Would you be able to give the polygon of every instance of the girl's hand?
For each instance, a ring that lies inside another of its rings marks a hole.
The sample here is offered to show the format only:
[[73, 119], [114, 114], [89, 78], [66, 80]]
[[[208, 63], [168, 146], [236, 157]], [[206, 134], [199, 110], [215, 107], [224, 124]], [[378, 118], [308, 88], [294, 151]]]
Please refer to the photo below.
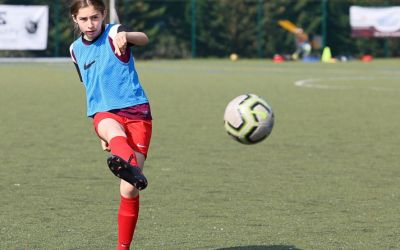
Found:
[[127, 33], [125, 32], [118, 32], [113, 40], [113, 44], [115, 49], [114, 53], [118, 55], [119, 56], [124, 55], [126, 51], [127, 47]]
[[110, 152], [111, 150], [107, 142], [102, 140], [101, 139], [101, 144], [103, 151], [105, 151]]

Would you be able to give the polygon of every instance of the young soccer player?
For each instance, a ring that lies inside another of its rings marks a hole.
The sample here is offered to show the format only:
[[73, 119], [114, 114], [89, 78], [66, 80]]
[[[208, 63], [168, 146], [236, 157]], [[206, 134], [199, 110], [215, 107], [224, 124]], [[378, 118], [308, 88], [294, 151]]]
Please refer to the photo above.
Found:
[[103, 149], [111, 152], [111, 156], [106, 160], [110, 169], [116, 176], [121, 178], [120, 185], [120, 193], [121, 199], [118, 214], [118, 241], [117, 250], [129, 250], [138, 218], [139, 206], [139, 191], [147, 187], [147, 180], [142, 171], [149, 147], [152, 130], [152, 118], [148, 99], [140, 83], [131, 51], [131, 47], [144, 45], [149, 42], [146, 34], [139, 32], [133, 32], [122, 25], [105, 24], [106, 10], [104, 2], [100, 0], [71, 0], [70, 13], [75, 24], [81, 33], [80, 37], [73, 42], [70, 48], [71, 57], [77, 69], [81, 81], [86, 89], [87, 107], [87, 116], [93, 118], [94, 128], [101, 141]]

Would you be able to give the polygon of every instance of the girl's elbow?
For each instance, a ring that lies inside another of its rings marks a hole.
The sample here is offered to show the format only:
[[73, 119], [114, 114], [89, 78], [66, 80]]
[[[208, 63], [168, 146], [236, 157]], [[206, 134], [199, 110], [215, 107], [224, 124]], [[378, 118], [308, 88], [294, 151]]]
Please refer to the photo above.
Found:
[[149, 43], [149, 39], [145, 33], [143, 36], [142, 43], [142, 45], [145, 45]]
[[142, 34], [139, 35], [141, 36], [136, 36], [135, 41], [134, 39], [134, 44], [140, 46], [146, 45], [149, 41], [149, 40], [146, 34], [142, 33]]

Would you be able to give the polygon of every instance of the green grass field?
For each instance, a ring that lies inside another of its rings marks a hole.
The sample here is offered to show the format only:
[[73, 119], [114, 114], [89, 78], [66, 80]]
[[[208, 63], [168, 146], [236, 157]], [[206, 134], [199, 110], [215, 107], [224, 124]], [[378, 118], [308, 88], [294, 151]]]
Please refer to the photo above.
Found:
[[[154, 132], [149, 157], [144, 168], [150, 187], [141, 193], [141, 212], [132, 248], [153, 250], [164, 249], [264, 250], [343, 249], [400, 249], [400, 61], [396, 60], [377, 60], [370, 63], [353, 62], [332, 64], [308, 63], [289, 63], [277, 64], [261, 60], [232, 62], [227, 60], [138, 61], [137, 66], [143, 85], [151, 101], [154, 121]], [[116, 218], [119, 200], [118, 179], [111, 174], [106, 165], [107, 154], [102, 151], [89, 119], [85, 117], [84, 90], [71, 63], [1, 63], [0, 68], [0, 132], [0, 250], [63, 249], [115, 249], [117, 234]], [[231, 139], [224, 131], [222, 117], [226, 105], [232, 98], [244, 93], [254, 93], [266, 98], [275, 111], [275, 126], [271, 136], [260, 144], [245, 146]]]

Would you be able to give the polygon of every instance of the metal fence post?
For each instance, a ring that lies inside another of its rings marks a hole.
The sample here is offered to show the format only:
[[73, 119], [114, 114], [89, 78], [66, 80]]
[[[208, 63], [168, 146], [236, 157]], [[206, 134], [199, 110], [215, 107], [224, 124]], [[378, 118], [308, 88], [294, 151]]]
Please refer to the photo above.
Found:
[[196, 39], [197, 41], [196, 35], [197, 31], [196, 33], [197, 20], [196, 15], [197, 15], [196, 11], [197, 7], [196, 4], [196, 0], [192, 0], [191, 3], [192, 17], [192, 21], [191, 25], [192, 29], [191, 40], [191, 48], [192, 58], [195, 58], [196, 56]]
[[328, 0], [322, 0], [321, 8], [322, 14], [321, 32], [322, 38], [322, 48], [324, 48], [327, 44], [327, 14], [327, 4]]
[[259, 58], [263, 58], [263, 39], [264, 35], [263, 28], [263, 22], [264, 10], [263, 12], [264, 1], [262, 0], [258, 0], [257, 11], [257, 50], [258, 56]]
[[[389, 39], [387, 36], [384, 41], [384, 51], [385, 57], [388, 57], [386, 58], [390, 57], [389, 43]], [[385, 6], [389, 6], [389, 1], [387, 0], [385, 0]]]
[[54, 39], [55, 37], [54, 53], [54, 57], [59, 57], [60, 53], [60, 31], [59, 27], [60, 25], [60, 0], [56, 0], [54, 5], [55, 11], [54, 23], [55, 25], [55, 32]]

